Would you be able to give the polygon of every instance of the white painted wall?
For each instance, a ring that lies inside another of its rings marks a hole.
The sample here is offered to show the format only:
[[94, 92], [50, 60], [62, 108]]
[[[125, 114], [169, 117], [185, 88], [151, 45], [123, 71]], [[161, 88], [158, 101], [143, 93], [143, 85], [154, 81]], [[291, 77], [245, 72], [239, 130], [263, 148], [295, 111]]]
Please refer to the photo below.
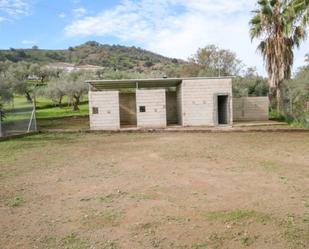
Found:
[[[90, 127], [91, 130], [119, 130], [120, 128], [119, 100], [119, 91], [101, 91], [95, 92], [89, 91], [89, 105]], [[92, 114], [92, 108], [96, 106], [99, 110], [99, 114]]]
[[[158, 89], [154, 90], [136, 90], [137, 116], [137, 126], [141, 128], [164, 128], [167, 126], [166, 113], [166, 97], [165, 93], [166, 93], [165, 89]], [[139, 107], [144, 105], [146, 108], [146, 112], [140, 112]]]
[[180, 93], [182, 105], [182, 126], [198, 126], [211, 125], [209, 126], [217, 125], [216, 114], [217, 108], [215, 100], [215, 94], [228, 94], [230, 97], [230, 125], [233, 121], [232, 98], [232, 79], [193, 79], [191, 80], [185, 80], [183, 81], [180, 89], [181, 93]]

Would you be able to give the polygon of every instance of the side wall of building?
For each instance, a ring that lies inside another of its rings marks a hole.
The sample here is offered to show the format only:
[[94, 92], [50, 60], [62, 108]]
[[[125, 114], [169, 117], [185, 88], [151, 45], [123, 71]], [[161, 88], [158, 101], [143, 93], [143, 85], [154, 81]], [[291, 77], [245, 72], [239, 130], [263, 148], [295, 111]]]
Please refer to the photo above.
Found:
[[183, 109], [182, 106], [182, 84], [178, 85], [180, 86], [177, 86], [176, 90], [177, 98], [177, 105], [178, 119], [178, 123], [179, 125], [183, 125], [182, 110]]
[[243, 97], [239, 98], [233, 98], [233, 111], [234, 121], [265, 121], [269, 120], [269, 101], [268, 97]]
[[181, 114], [182, 118], [182, 126], [196, 126], [211, 125], [209, 126], [217, 125], [217, 116], [216, 114], [217, 108], [216, 95], [228, 95], [229, 99], [228, 104], [230, 125], [233, 121], [232, 102], [232, 79], [196, 79], [192, 80], [183, 80], [180, 91], [181, 92], [182, 108]]
[[120, 128], [119, 102], [119, 91], [101, 91], [97, 92], [89, 91], [89, 105], [90, 127], [91, 130], [119, 130]]
[[[157, 89], [155, 90], [136, 90], [137, 116], [137, 126], [141, 128], [164, 128], [167, 126], [166, 107], [166, 89]], [[140, 110], [144, 108], [144, 111]]]

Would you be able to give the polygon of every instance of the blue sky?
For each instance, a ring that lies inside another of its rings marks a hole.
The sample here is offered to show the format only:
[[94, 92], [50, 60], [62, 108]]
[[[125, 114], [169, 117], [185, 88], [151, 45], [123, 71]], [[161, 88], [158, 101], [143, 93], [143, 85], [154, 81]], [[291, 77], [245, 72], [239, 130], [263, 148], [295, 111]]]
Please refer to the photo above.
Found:
[[[89, 40], [95, 40], [102, 43], [138, 46], [167, 56], [185, 59], [195, 53], [199, 47], [203, 47], [209, 44], [213, 44], [234, 51], [246, 66], [255, 66], [261, 74], [265, 74], [262, 58], [256, 51], [257, 42], [251, 43], [248, 33], [248, 24], [251, 14], [251, 10], [255, 9], [256, 0], [239, 0], [235, 1], [223, 0], [108, 0], [0, 0], [0, 48], [5, 49], [12, 47], [17, 48], [26, 48], [37, 44], [40, 48], [59, 49], [77, 45]], [[309, 51], [308, 40], [295, 53], [295, 68], [305, 65], [304, 58]]]

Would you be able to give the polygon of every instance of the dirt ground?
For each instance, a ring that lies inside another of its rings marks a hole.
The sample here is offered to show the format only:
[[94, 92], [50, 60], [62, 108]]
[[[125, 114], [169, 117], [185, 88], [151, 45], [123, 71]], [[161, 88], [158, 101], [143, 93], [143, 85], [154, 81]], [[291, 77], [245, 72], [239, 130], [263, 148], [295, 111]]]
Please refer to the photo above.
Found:
[[309, 133], [264, 133], [192, 133], [171, 133], [91, 134], [43, 134], [0, 142], [0, 248], [63, 248], [78, 249], [89, 248], [116, 249], [173, 248], [177, 249], [230, 248], [286, 249], [309, 248]]

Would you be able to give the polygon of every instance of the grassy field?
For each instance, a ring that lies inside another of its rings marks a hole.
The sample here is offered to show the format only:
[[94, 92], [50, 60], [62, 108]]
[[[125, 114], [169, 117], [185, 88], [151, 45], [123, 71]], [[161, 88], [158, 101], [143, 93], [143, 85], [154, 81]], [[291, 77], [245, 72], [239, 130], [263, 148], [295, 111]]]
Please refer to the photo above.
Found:
[[186, 249], [254, 248], [261, 249], [308, 249], [309, 240], [309, 134], [297, 133], [244, 133], [210, 134], [167, 133], [151, 134], [142, 133], [122, 134], [84, 134], [78, 133], [58, 134], [43, 134], [0, 142], [0, 248], [57, 248], [82, 249], [86, 248], [123, 249], [165, 248]]
[[[84, 116], [88, 115], [88, 106], [87, 99], [84, 99], [80, 106], [79, 105], [80, 111], [73, 111], [71, 106], [68, 105], [68, 99], [64, 97], [63, 103], [63, 107], [59, 107], [54, 104], [50, 99], [43, 97], [38, 97], [36, 103], [37, 101], [37, 109], [36, 114], [38, 119], [47, 119], [67, 117], [74, 116]], [[24, 96], [15, 96], [13, 103], [8, 104], [4, 107], [9, 110], [15, 109], [13, 113], [7, 113], [6, 122], [14, 121], [25, 119], [30, 119], [33, 107], [31, 103], [28, 103]]]

